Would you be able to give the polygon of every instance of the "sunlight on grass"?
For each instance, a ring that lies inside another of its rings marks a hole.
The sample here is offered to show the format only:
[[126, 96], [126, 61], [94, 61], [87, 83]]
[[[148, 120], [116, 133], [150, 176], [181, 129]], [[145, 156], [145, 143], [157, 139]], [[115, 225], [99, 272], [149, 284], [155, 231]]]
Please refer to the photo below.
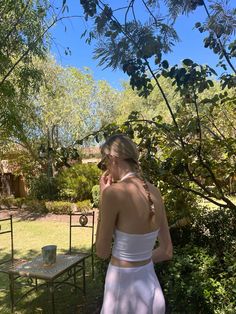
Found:
[[[67, 223], [57, 222], [46, 222], [34, 221], [32, 222], [18, 222], [14, 224], [14, 241], [16, 250], [19, 254], [24, 255], [28, 251], [32, 249], [40, 253], [42, 246], [49, 244], [53, 244], [57, 245], [57, 252], [61, 253], [69, 250], [69, 226]], [[78, 244], [75, 246], [82, 248], [89, 248], [90, 230], [86, 229], [81, 230], [77, 229], [72, 233], [72, 244], [74, 243]]]
[[[204, 199], [200, 198], [199, 197], [198, 203], [200, 206], [209, 208], [210, 209], [215, 209], [219, 207], [219, 206]], [[236, 206], [236, 197], [234, 196], [230, 196], [229, 198]], [[223, 202], [218, 200], [219, 203], [223, 203]], [[216, 198], [215, 200], [217, 201]]]
[[[14, 232], [14, 244], [15, 258], [25, 258], [29, 260], [37, 255], [41, 254], [41, 247], [48, 244], [53, 244], [57, 245], [57, 253], [64, 253], [68, 251], [69, 247], [69, 222], [38, 221], [26, 221], [14, 220], [13, 224]], [[102, 287], [101, 280], [92, 280], [91, 275], [90, 259], [86, 260], [87, 268], [87, 295], [85, 299], [80, 291], [72, 294], [73, 290], [65, 284], [55, 293], [57, 313], [92, 313], [89, 307], [102, 293]], [[23, 300], [17, 305], [15, 313], [21, 314], [36, 313], [51, 313], [51, 304], [48, 298], [48, 294], [46, 289], [40, 289], [37, 293], [33, 293]], [[72, 235], [72, 246], [84, 250], [89, 249], [91, 242], [91, 229], [85, 228], [74, 228]], [[0, 314], [6, 314], [10, 313], [9, 285], [8, 276], [0, 273]], [[0, 262], [3, 256], [8, 255], [10, 246], [9, 235], [1, 235], [0, 242]], [[7, 228], [7, 226], [2, 225], [2, 230]], [[82, 278], [79, 278], [79, 283], [80, 281], [82, 286]]]

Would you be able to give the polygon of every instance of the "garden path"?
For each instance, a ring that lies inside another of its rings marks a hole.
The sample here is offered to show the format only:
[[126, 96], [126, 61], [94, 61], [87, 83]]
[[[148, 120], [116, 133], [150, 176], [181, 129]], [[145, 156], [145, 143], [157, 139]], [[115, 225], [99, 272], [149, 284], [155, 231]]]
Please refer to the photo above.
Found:
[[[6, 218], [10, 216], [8, 215], [12, 215], [13, 217], [14, 218], [22, 220], [30, 220], [35, 221], [33, 220], [43, 221], [47, 221], [64, 222], [68, 222], [69, 224], [69, 216], [67, 215], [59, 215], [50, 213], [44, 214], [46, 213], [38, 213], [20, 209], [0, 209], [0, 217], [2, 218]], [[98, 210], [94, 208], [95, 214], [95, 224], [96, 224], [98, 216]]]

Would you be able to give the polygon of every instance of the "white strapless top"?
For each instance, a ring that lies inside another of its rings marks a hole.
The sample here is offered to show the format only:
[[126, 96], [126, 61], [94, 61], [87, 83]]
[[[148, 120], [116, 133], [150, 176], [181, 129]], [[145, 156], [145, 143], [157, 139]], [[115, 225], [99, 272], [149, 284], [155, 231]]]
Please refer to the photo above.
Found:
[[114, 237], [114, 242], [112, 250], [112, 255], [117, 258], [121, 260], [132, 261], [143, 261], [148, 259], [152, 257], [152, 251], [156, 242], [159, 230], [159, 229], [153, 232], [142, 234], [133, 234], [122, 232], [115, 228]]

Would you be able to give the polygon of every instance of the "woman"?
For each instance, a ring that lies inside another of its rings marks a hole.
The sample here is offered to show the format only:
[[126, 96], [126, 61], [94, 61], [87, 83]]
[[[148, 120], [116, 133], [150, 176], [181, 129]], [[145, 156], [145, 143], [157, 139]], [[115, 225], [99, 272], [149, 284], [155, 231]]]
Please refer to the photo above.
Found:
[[[106, 275], [102, 314], [165, 314], [165, 302], [161, 287], [154, 271], [153, 263], [164, 261], [172, 258], [172, 245], [167, 220], [161, 195], [157, 188], [144, 180], [140, 174], [138, 163], [139, 154], [136, 145], [126, 135], [118, 134], [109, 138], [101, 147], [102, 159], [99, 165], [105, 171], [100, 180], [101, 201], [100, 210], [100, 216], [97, 233], [96, 246], [96, 254], [103, 259], [107, 259], [112, 255]], [[153, 250], [157, 237], [159, 246]], [[111, 254], [111, 246], [113, 236], [114, 242]]]

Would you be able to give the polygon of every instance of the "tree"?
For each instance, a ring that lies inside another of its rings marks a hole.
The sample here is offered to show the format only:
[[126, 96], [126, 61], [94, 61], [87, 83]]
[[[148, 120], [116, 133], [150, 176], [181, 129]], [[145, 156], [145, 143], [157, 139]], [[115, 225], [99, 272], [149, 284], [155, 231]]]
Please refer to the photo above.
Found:
[[[232, 61], [235, 56], [235, 41], [231, 39], [235, 32], [236, 12], [234, 8], [226, 7], [226, 3], [215, 1], [209, 4], [204, 1], [177, 1], [173, 0], [165, 1], [173, 22], [176, 20], [178, 13], [187, 14], [193, 11], [199, 6], [203, 6], [206, 13], [206, 22], [202, 24], [198, 23], [196, 25], [200, 32], [209, 32], [204, 42], [205, 48], [209, 47], [215, 53], [219, 55], [219, 65], [226, 71], [219, 77], [221, 89], [219, 93], [208, 99], [201, 100], [201, 94], [214, 86], [214, 77], [218, 75], [212, 67], [199, 65], [189, 59], [184, 59], [182, 65], [169, 66], [168, 60], [163, 60], [163, 56], [172, 50], [174, 44], [178, 39], [173, 23], [168, 24], [163, 17], [157, 14], [155, 9], [160, 1], [141, 1], [147, 13], [146, 20], [137, 18], [135, 10], [136, 0], [129, 1], [127, 6], [115, 9], [99, 0], [92, 0], [88, 1], [81, 1], [86, 19], [91, 18], [94, 27], [89, 33], [88, 41], [94, 38], [98, 39], [98, 47], [95, 51], [95, 57], [100, 60], [100, 64], [114, 68], [121, 67], [130, 77], [130, 85], [138, 90], [140, 96], [147, 97], [153, 90], [155, 85], [158, 88], [172, 119], [172, 123], [167, 126], [154, 118], [145, 122], [144, 127], [136, 116], [132, 116], [132, 123], [136, 123], [142, 144], [148, 152], [151, 158], [157, 161], [155, 147], [158, 142], [159, 128], [166, 133], [165, 137], [168, 143], [170, 156], [175, 155], [174, 168], [170, 160], [165, 161], [171, 165], [166, 166], [173, 179], [176, 179], [174, 171], [181, 171], [183, 175], [182, 180], [168, 182], [175, 187], [187, 190], [223, 207], [228, 207], [235, 211], [236, 207], [227, 196], [227, 191], [223, 188], [219, 176], [221, 163], [213, 163], [213, 155], [209, 157], [210, 147], [212, 152], [213, 145], [217, 145], [218, 153], [224, 154], [230, 146], [230, 151], [234, 151], [235, 139], [218, 141], [213, 138], [208, 139], [209, 133], [203, 132], [203, 126], [207, 124], [201, 114], [202, 108], [207, 104], [213, 107], [229, 102], [235, 105], [235, 95], [229, 97], [226, 89], [235, 86], [235, 68]], [[174, 101], [169, 99], [167, 92], [159, 81], [162, 76], [171, 79], [173, 87], [181, 99], [180, 106], [176, 106]], [[188, 106], [194, 109], [194, 114], [188, 115], [186, 111]], [[228, 168], [230, 172], [235, 166], [235, 158], [231, 156], [232, 167]], [[156, 61], [156, 70], [152, 65], [152, 60]], [[189, 182], [189, 187], [185, 186], [186, 177]], [[208, 177], [208, 182], [204, 182], [204, 177]], [[122, 17], [120, 12], [123, 8], [124, 13]], [[208, 188], [210, 182], [212, 189]], [[126, 125], [131, 125], [129, 120]], [[224, 171], [229, 171], [227, 166]], [[196, 160], [197, 166], [193, 165]]]
[[16, 1], [4, 1], [1, 2], [0, 15], [1, 19], [0, 36], [1, 45], [0, 54], [0, 92], [1, 98], [0, 107], [1, 111], [0, 120], [0, 126], [10, 129], [14, 127], [16, 119], [15, 115], [26, 106], [25, 97], [33, 90], [39, 88], [41, 77], [41, 73], [32, 65], [32, 58], [36, 56], [42, 58], [44, 57], [47, 46], [45, 40], [45, 34], [47, 27], [47, 22], [46, 18], [49, 5], [47, 1], [24, 1], [20, 0]]
[[[37, 110], [40, 119], [41, 147], [45, 152], [47, 161], [51, 159], [51, 171], [53, 174], [63, 166], [69, 166], [69, 159], [79, 159], [79, 153], [76, 141], [78, 138], [89, 134], [95, 130], [93, 129], [103, 123], [104, 106], [109, 104], [111, 115], [115, 105], [116, 93], [106, 82], [96, 82], [93, 77], [88, 68], [81, 71], [75, 68], [63, 68], [56, 64], [55, 61], [49, 58], [46, 62], [42, 62], [38, 65], [44, 74], [44, 84], [41, 86], [39, 94], [36, 96]], [[48, 155], [48, 150], [51, 153]], [[110, 95], [111, 99], [107, 96]]]
[[[123, 89], [120, 94], [119, 102], [117, 108], [117, 113], [115, 121], [119, 124], [123, 123], [127, 120], [129, 116], [132, 111], [141, 112], [143, 119], [151, 119], [156, 116], [161, 115], [164, 122], [171, 122], [171, 117], [168, 110], [165, 105], [164, 101], [157, 89], [154, 89], [152, 93], [145, 98], [139, 97], [138, 93], [139, 93], [137, 89], [133, 89], [127, 82], [123, 82]], [[176, 94], [173, 89], [171, 85], [171, 81], [163, 77], [161, 79], [161, 83], [165, 88], [165, 90], [168, 90], [168, 96], [171, 98], [176, 98], [176, 105], [180, 99]]]
[[34, 64], [35, 58], [43, 59], [46, 58], [48, 50], [50, 46], [50, 36], [49, 32], [50, 28], [58, 22], [69, 17], [62, 17], [61, 14], [67, 9], [66, 2], [58, 11], [49, 0], [2, 0], [0, 10], [0, 19], [1, 23], [0, 30], [0, 43], [1, 41], [0, 53], [0, 135], [9, 137], [8, 135], [21, 128], [22, 121], [18, 123], [19, 119], [21, 120], [21, 116], [31, 110], [29, 103], [29, 99], [30, 95], [38, 91], [42, 81], [42, 73]]
[[[106, 122], [112, 122], [114, 117], [118, 98], [118, 93], [104, 81], [95, 81], [89, 69], [85, 69], [81, 71], [75, 68], [65, 67], [60, 67], [50, 55], [46, 59], [42, 60], [34, 58], [33, 62], [35, 68], [42, 73], [41, 85], [38, 90], [32, 91], [31, 95], [27, 99], [27, 105], [17, 112], [14, 113], [14, 123], [13, 127], [5, 132], [5, 138], [2, 142], [2, 146], [12, 143], [16, 143], [24, 148], [22, 149], [28, 152], [34, 163], [38, 163], [38, 170], [41, 168], [49, 177], [53, 177], [63, 167], [70, 167], [71, 160], [80, 160], [80, 151], [77, 144], [78, 138], [89, 134], [104, 124], [106, 117]], [[110, 117], [104, 114], [109, 107]]]

